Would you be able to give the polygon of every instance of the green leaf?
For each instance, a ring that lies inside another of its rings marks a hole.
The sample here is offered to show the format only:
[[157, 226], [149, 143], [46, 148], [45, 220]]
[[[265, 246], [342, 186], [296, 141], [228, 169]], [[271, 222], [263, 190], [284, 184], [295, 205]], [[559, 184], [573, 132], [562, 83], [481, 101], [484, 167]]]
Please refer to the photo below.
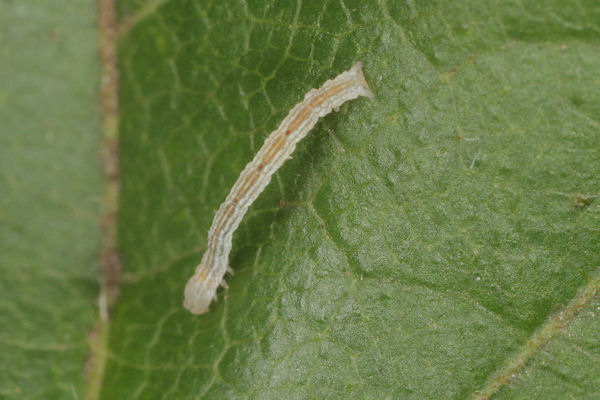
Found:
[[100, 131], [99, 127], [100, 115], [97, 103], [98, 73], [97, 42], [94, 3], [75, 1], [1, 1], [0, 9], [0, 399], [83, 399], [86, 380], [84, 367], [88, 356], [88, 335], [97, 317], [98, 265], [100, 242], [100, 199], [104, 191], [104, 182], [99, 162]]
[[[598, 323], [600, 188], [600, 7], [593, 2], [535, 1], [312, 1], [290, 2], [236, 1], [176, 1], [142, 4], [135, 0], [121, 2], [123, 26], [120, 40], [122, 189], [119, 238], [127, 278], [114, 314], [101, 399], [242, 398], [346, 398], [465, 399], [497, 394], [498, 398], [592, 398], [600, 394], [600, 381], [589, 372], [599, 365]], [[309, 90], [361, 60], [376, 99], [356, 99], [324, 118], [300, 145], [250, 210], [235, 236], [230, 263], [235, 272], [207, 315], [193, 316], [182, 307], [184, 285], [202, 256], [211, 219], [241, 171], [293, 105]]]

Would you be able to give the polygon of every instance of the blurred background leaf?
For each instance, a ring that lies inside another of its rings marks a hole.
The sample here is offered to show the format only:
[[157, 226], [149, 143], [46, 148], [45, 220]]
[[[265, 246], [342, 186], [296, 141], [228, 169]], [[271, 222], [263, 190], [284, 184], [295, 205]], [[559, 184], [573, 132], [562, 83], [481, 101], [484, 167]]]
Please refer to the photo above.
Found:
[[85, 364], [89, 354], [88, 335], [98, 317], [95, 301], [98, 295], [98, 265], [101, 235], [99, 230], [100, 200], [104, 191], [104, 182], [99, 161], [101, 134], [99, 127], [100, 115], [97, 96], [99, 73], [97, 53], [97, 29], [94, 3], [78, 1], [4, 1], [0, 2], [0, 391], [0, 398], [17, 399], [82, 399], [86, 390]]

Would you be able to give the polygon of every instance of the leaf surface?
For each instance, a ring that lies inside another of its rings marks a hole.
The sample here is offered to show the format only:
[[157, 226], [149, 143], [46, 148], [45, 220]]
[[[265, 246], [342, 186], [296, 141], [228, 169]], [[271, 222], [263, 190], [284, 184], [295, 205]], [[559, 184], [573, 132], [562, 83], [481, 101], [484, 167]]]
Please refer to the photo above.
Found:
[[[120, 39], [122, 194], [120, 214], [120, 245], [128, 278], [114, 316], [102, 399], [241, 398], [358, 398], [463, 399], [494, 395], [506, 399], [535, 397], [546, 384], [557, 398], [589, 398], [599, 394], [600, 383], [583, 372], [598, 366], [597, 297], [600, 260], [599, 222], [600, 122], [600, 7], [596, 2], [472, 1], [399, 2], [346, 0], [285, 2], [241, 1], [153, 2], [151, 13], [136, 1], [121, 2], [122, 19], [130, 23]], [[235, 272], [207, 315], [193, 316], [182, 307], [183, 287], [202, 256], [212, 217], [242, 170], [286, 114], [309, 91], [361, 60], [376, 99], [357, 99], [324, 118], [300, 145], [249, 211], [234, 237], [230, 263]], [[561, 312], [568, 316], [561, 325], [553, 323]]]

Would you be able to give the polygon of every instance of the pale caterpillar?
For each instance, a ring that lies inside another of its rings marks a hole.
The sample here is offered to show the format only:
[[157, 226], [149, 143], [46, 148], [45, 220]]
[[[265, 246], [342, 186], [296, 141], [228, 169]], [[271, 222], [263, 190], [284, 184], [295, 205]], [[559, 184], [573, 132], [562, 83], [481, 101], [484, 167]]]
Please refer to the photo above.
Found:
[[326, 82], [318, 89], [311, 89], [305, 96], [303, 101], [293, 107], [277, 129], [270, 134], [252, 161], [248, 163], [214, 217], [207, 239], [207, 248], [199, 265], [185, 287], [184, 299], [184, 307], [195, 314], [201, 314], [208, 311], [211, 301], [216, 298], [216, 290], [220, 283], [224, 286], [223, 277], [227, 271], [232, 272], [228, 266], [228, 258], [232, 243], [232, 236], [250, 206], [268, 184], [272, 175], [291, 155], [297, 144], [314, 126], [320, 117], [327, 115], [333, 110], [337, 111], [343, 103], [361, 96], [373, 98], [373, 93], [366, 82], [362, 70], [362, 64], [358, 61], [351, 69]]

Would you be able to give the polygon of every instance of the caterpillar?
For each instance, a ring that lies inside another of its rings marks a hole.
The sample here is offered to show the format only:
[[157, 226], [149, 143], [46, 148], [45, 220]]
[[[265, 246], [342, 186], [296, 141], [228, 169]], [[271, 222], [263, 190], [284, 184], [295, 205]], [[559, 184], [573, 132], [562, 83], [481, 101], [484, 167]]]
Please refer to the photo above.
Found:
[[215, 214], [207, 239], [207, 248], [193, 275], [186, 284], [184, 295], [184, 307], [194, 314], [201, 314], [207, 312], [210, 304], [216, 297], [216, 291], [219, 285], [226, 286], [223, 277], [226, 272], [232, 272], [228, 265], [228, 259], [232, 244], [232, 236], [250, 206], [268, 184], [276, 170], [290, 157], [299, 141], [306, 136], [320, 118], [339, 108], [343, 103], [361, 96], [373, 98], [374, 96], [363, 75], [361, 62], [357, 62], [350, 69], [327, 81], [320, 88], [309, 90], [304, 97], [303, 101], [294, 106], [275, 131], [270, 134], [252, 161], [247, 164], [224, 201]]

